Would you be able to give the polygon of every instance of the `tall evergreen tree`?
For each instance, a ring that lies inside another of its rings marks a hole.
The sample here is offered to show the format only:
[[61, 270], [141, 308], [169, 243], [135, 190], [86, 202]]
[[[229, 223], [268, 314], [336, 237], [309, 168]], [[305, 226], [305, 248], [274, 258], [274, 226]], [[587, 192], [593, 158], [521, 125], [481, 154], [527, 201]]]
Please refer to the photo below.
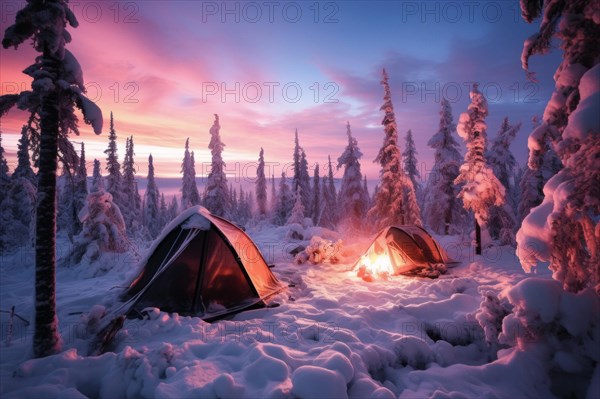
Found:
[[486, 153], [486, 157], [496, 176], [505, 188], [507, 195], [506, 202], [513, 208], [517, 204], [509, 204], [512, 197], [511, 193], [514, 189], [512, 179], [515, 175], [517, 163], [515, 158], [510, 150], [510, 146], [521, 127], [521, 123], [514, 125], [510, 125], [508, 118], [505, 117], [495, 138], [492, 140], [490, 148]]
[[183, 176], [182, 179], [182, 186], [181, 190], [182, 194], [181, 205], [182, 211], [192, 206], [198, 205], [200, 202], [200, 196], [197, 188], [196, 177], [194, 153], [189, 151], [189, 138], [187, 138], [185, 144], [185, 148], [181, 171]]
[[237, 201], [236, 217], [235, 219], [238, 225], [245, 226], [252, 217], [251, 205], [250, 200], [251, 196], [249, 195], [250, 193], [246, 194], [243, 190], [242, 186], [240, 184], [239, 189], [239, 196]]
[[170, 221], [169, 212], [164, 194], [165, 193], [161, 193], [160, 202], [159, 215], [160, 213], [160, 222], [161, 228], [167, 225]]
[[308, 164], [305, 152], [303, 148], [301, 151], [300, 170], [300, 185], [302, 196], [302, 203], [304, 208], [305, 216], [311, 216], [311, 207], [312, 199], [310, 181], [310, 176], [308, 170]]
[[406, 134], [405, 141], [405, 149], [402, 154], [403, 158], [405, 174], [409, 177], [413, 185], [417, 199], [421, 202], [421, 196], [422, 190], [421, 185], [419, 181], [421, 177], [418, 168], [418, 162], [416, 157], [417, 153], [416, 146], [413, 137], [412, 131], [413, 130], [409, 129]]
[[108, 173], [105, 177], [105, 189], [113, 196], [112, 200], [120, 209], [124, 209], [129, 205], [123, 197], [122, 191], [123, 187], [122, 177], [120, 164], [118, 160], [117, 137], [114, 122], [113, 112], [110, 112], [109, 142], [108, 147], [104, 152], [107, 156], [106, 161], [106, 169]]
[[211, 170], [207, 178], [205, 204], [206, 208], [212, 213], [218, 216], [226, 216], [230, 210], [229, 197], [226, 174], [225, 173], [225, 163], [222, 158], [222, 153], [225, 146], [222, 142], [220, 136], [220, 128], [219, 117], [215, 113], [215, 120], [210, 130], [211, 138], [209, 145], [212, 157]]
[[272, 174], [271, 179], [271, 186], [270, 207], [270, 216], [272, 220], [274, 213], [275, 215], [275, 210], [277, 206], [277, 194], [275, 180], [274, 174]]
[[159, 202], [160, 194], [157, 186], [156, 185], [154, 172], [153, 159], [152, 155], [150, 153], [148, 161], [148, 168], [147, 185], [143, 203], [143, 219], [144, 225], [153, 239], [157, 237], [160, 233], [162, 228], [161, 223]]
[[312, 217], [311, 217], [314, 227], [318, 225], [320, 220], [322, 208], [321, 199], [321, 186], [319, 172], [319, 164], [316, 164], [314, 171], [313, 180], [312, 194], [313, 194], [311, 210], [312, 210]]
[[505, 189], [494, 174], [493, 170], [488, 166], [485, 156], [485, 152], [487, 140], [485, 119], [488, 114], [488, 105], [486, 99], [478, 90], [478, 84], [474, 83], [470, 95], [471, 101], [466, 112], [461, 114], [457, 128], [458, 133], [466, 143], [467, 149], [463, 164], [460, 168], [459, 174], [454, 183], [463, 185], [458, 195], [462, 200], [465, 208], [474, 212], [476, 221], [475, 225], [477, 246], [476, 253], [481, 255], [481, 240], [480, 227], [486, 225], [490, 216], [490, 210], [492, 206], [503, 206], [505, 199]]
[[267, 185], [266, 181], [265, 172], [264, 151], [262, 147], [261, 147], [259, 155], [257, 170], [256, 191], [256, 197], [258, 208], [258, 216], [262, 218], [266, 217], [267, 211]]
[[365, 174], [363, 177], [363, 191], [364, 199], [363, 201], [365, 205], [365, 209], [364, 209], [363, 213], [366, 217], [366, 214], [371, 205], [371, 199], [368, 188], [367, 180], [367, 176]]
[[302, 202], [305, 212], [310, 212], [311, 195], [310, 194], [310, 177], [308, 171], [308, 164], [304, 150], [299, 143], [298, 131], [296, 128], [295, 134], [293, 158], [294, 172], [291, 189], [295, 194], [300, 186], [303, 197], [302, 198]]
[[487, 160], [495, 175], [503, 186], [505, 190], [505, 203], [502, 207], [494, 206], [490, 209], [490, 218], [488, 224], [491, 237], [500, 241], [504, 245], [515, 245], [514, 231], [516, 223], [515, 216], [516, 208], [517, 204], [513, 201], [515, 193], [514, 180], [516, 164], [516, 160], [510, 150], [510, 146], [522, 124], [511, 126], [507, 117], [505, 117], [500, 128], [489, 149], [486, 154]]
[[94, 159], [93, 175], [92, 179], [92, 183], [90, 192], [94, 192], [105, 191], [103, 175], [102, 177], [101, 172], [101, 168], [100, 161], [96, 159]]
[[526, 41], [521, 58], [523, 67], [529, 75], [529, 59], [532, 55], [548, 53], [555, 39], [559, 39], [562, 52], [562, 62], [554, 75], [556, 83], [554, 92], [545, 110], [542, 124], [532, 132], [529, 138], [529, 164], [532, 169], [538, 168], [550, 141], [564, 167], [546, 182], [544, 189], [544, 199], [541, 205], [533, 209], [524, 220], [517, 236], [519, 257], [524, 269], [528, 271], [539, 262], [549, 262], [554, 278], [562, 283], [564, 289], [576, 292], [588, 287], [597, 288], [600, 283], [600, 252], [599, 248], [600, 236], [600, 175], [598, 164], [600, 157], [600, 126], [598, 120], [598, 104], [600, 72], [600, 28], [596, 2], [553, 0], [542, 1], [521, 0], [522, 15], [528, 23], [541, 16], [540, 30]]
[[122, 194], [128, 205], [122, 208], [121, 209], [125, 223], [127, 227], [127, 231], [131, 234], [138, 230], [140, 226], [139, 222], [141, 214], [141, 197], [139, 193], [135, 175], [136, 173], [136, 169], [134, 157], [135, 156], [134, 147], [133, 136], [126, 139], [126, 152], [123, 163], [123, 175]]
[[[407, 209], [412, 209], [412, 201], [408, 207], [404, 204], [406, 198], [413, 199], [410, 195], [411, 187], [405, 188], [407, 178], [401, 168], [401, 154], [398, 144], [398, 137], [397, 128], [387, 73], [384, 68], [382, 83], [384, 90], [384, 103], [380, 109], [385, 113], [382, 122], [385, 134], [382, 146], [375, 160], [381, 164], [379, 188], [375, 196], [374, 203], [368, 214], [378, 228], [390, 225], [399, 224], [416, 223], [417, 220], [407, 220], [405, 213]], [[411, 219], [415, 214], [411, 212]]]
[[16, 167], [11, 177], [14, 182], [17, 179], [24, 178], [28, 180], [28, 181], [35, 186], [37, 183], [37, 178], [31, 166], [31, 161], [29, 152], [30, 148], [30, 141], [28, 133], [27, 125], [23, 125], [21, 133], [21, 137], [18, 144], [17, 158], [18, 162]]
[[458, 144], [453, 135], [456, 129], [453, 121], [451, 105], [444, 97], [441, 102], [440, 119], [438, 131], [429, 140], [428, 145], [434, 149], [434, 165], [428, 180], [424, 204], [424, 215], [426, 219], [426, 224], [434, 231], [439, 234], [448, 234], [460, 231], [457, 225], [464, 213], [460, 200], [456, 197], [459, 189], [454, 185], [454, 181], [458, 176], [462, 158], [458, 149]]
[[354, 227], [358, 227], [364, 217], [364, 212], [367, 205], [364, 202], [365, 197], [363, 191], [363, 179], [359, 160], [363, 156], [359, 148], [356, 138], [352, 136], [351, 128], [348, 121], [347, 128], [348, 145], [345, 150], [338, 159], [337, 169], [344, 168], [344, 169], [338, 201], [339, 220], [348, 223]]
[[190, 176], [191, 174], [191, 189], [190, 202], [194, 205], [198, 205], [201, 203], [201, 199], [197, 185], [196, 179], [195, 160], [195, 154], [192, 150], [190, 159], [191, 167]]
[[328, 173], [322, 184], [322, 196], [324, 205], [320, 222], [320, 225], [332, 229], [336, 227], [338, 221], [337, 202], [337, 194], [335, 186], [333, 170], [332, 164], [330, 155], [328, 157]]
[[100, 134], [102, 127], [102, 114], [99, 108], [82, 94], [85, 90], [82, 71], [75, 57], [64, 46], [72, 39], [65, 26], [77, 27], [78, 23], [66, 0], [30, 0], [17, 14], [16, 23], [6, 29], [2, 43], [4, 48], [16, 47], [31, 38], [35, 50], [41, 54], [24, 72], [33, 78], [32, 90], [0, 97], [0, 117], [18, 102], [20, 108], [26, 109], [40, 118], [38, 173], [38, 197], [36, 213], [36, 253], [35, 298], [36, 310], [33, 343], [34, 357], [42, 357], [58, 352], [61, 346], [56, 313], [55, 286], [56, 258], [56, 175], [59, 142], [65, 142], [69, 132], [78, 133], [75, 105], [83, 111], [85, 122], [93, 124], [95, 134]]
[[297, 189], [301, 184], [301, 168], [300, 164], [301, 160], [301, 153], [302, 149], [299, 143], [298, 129], [295, 129], [294, 139], [293, 162], [293, 172], [291, 188], [295, 194]]
[[295, 198], [288, 185], [286, 180], [285, 172], [282, 172], [281, 179], [279, 183], [279, 190], [277, 196], [277, 205], [274, 212], [273, 223], [276, 225], [283, 226], [287, 221], [291, 213], [294, 203]]
[[402, 188], [403, 202], [403, 206], [402, 210], [404, 215], [404, 219], [406, 224], [419, 226], [422, 227], [423, 223], [422, 223], [420, 207], [416, 195], [416, 191], [413, 185], [411, 180], [407, 176], [403, 175], [403, 184]]
[[176, 194], [175, 196], [174, 194], [171, 201], [169, 204], [168, 213], [169, 221], [170, 221], [177, 217], [178, 213], [179, 207]]

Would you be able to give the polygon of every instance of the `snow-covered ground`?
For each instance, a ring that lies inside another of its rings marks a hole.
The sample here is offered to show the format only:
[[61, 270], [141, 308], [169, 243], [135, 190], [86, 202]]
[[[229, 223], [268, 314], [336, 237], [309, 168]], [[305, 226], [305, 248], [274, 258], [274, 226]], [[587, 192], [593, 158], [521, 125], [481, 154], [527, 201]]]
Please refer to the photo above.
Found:
[[[468, 244], [459, 237], [442, 237], [441, 242], [450, 256], [462, 262], [437, 280], [397, 276], [384, 281], [364, 282], [350, 268], [369, 243], [369, 236], [359, 240], [345, 240], [339, 264], [296, 264], [286, 252], [291, 245], [281, 241], [282, 229], [267, 228], [250, 233], [268, 258], [275, 263], [274, 273], [291, 287], [275, 299], [281, 306], [244, 312], [230, 319], [209, 324], [199, 319], [154, 311], [147, 320], [127, 320], [115, 339], [111, 351], [97, 357], [87, 357], [86, 321], [114, 299], [120, 288], [135, 274], [136, 258], [131, 253], [102, 260], [116, 269], [96, 278], [82, 266], [60, 269], [57, 276], [57, 302], [64, 352], [42, 359], [28, 360], [32, 329], [15, 318], [11, 344], [7, 345], [8, 314], [2, 314], [2, 341], [0, 345], [0, 393], [3, 398], [56, 397], [143, 398], [294, 398], [423, 398], [489, 398], [554, 397], [556, 393], [541, 352], [521, 346], [501, 350], [497, 357], [498, 343], [486, 344], [486, 335], [476, 317], [485, 295], [505, 293], [526, 277], [511, 247], [489, 247], [481, 257], [474, 257]], [[14, 305], [18, 314], [33, 322], [33, 253], [23, 252], [1, 258], [0, 301], [3, 311]], [[585, 394], [588, 382], [574, 381]], [[598, 314], [596, 308], [588, 310], [587, 315]], [[537, 277], [550, 280], [550, 275]], [[600, 380], [596, 367], [595, 380]], [[558, 363], [568, 364], [569, 358]]]

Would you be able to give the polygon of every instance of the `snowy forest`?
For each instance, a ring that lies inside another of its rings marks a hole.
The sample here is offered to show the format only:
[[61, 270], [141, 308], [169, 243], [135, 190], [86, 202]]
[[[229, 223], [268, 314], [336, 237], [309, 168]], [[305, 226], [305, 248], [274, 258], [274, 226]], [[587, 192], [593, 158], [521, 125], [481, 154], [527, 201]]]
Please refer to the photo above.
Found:
[[[234, 161], [232, 116], [203, 104], [195, 111], [210, 116], [211, 122], [177, 138], [176, 186], [162, 186], [165, 174], [156, 154], [136, 155], [145, 138], [132, 133], [124, 115], [93, 102], [84, 82], [84, 73], [95, 68], [82, 63], [68, 49], [80, 23], [68, 0], [27, 0], [4, 28], [2, 58], [33, 49], [29, 64], [17, 65], [32, 83], [23, 92], [0, 95], [1, 119], [24, 115], [19, 133], [0, 125], [0, 394], [1, 398], [46, 397], [347, 398], [600, 397], [600, 17], [597, 2], [556, 0], [520, 0], [519, 19], [536, 26], [534, 35], [522, 38], [521, 73], [535, 83], [533, 60], [559, 50], [561, 63], [552, 66], [554, 86], [542, 114], [531, 114], [526, 121], [503, 110], [477, 82], [469, 82], [466, 108], [442, 96], [435, 113], [425, 116], [438, 127], [425, 133], [417, 119], [400, 122], [405, 102], [396, 101], [406, 87], [394, 84], [394, 68], [377, 68], [377, 106], [368, 110], [375, 127], [367, 141], [356, 133], [366, 128], [351, 117], [319, 136], [289, 123], [276, 139], [286, 149], [287, 167], [271, 168], [279, 157], [264, 137], [252, 136], [252, 173], [242, 181], [232, 177], [226, 164]], [[518, 137], [526, 137], [528, 158], [521, 163], [515, 149]], [[103, 143], [102, 158], [84, 132], [88, 127]], [[6, 142], [7, 133], [20, 135], [14, 149]], [[424, 153], [433, 154], [430, 168], [422, 169]], [[364, 155], [374, 142], [375, 157]], [[373, 164], [379, 175], [366, 176]]]

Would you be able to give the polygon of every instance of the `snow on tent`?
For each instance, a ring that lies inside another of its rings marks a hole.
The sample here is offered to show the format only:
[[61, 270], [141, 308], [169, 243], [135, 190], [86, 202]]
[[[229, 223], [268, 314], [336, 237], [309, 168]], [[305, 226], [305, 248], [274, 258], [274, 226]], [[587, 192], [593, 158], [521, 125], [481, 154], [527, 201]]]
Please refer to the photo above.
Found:
[[166, 227], [160, 237], [156, 239], [147, 257], [141, 263], [141, 272], [128, 287], [123, 297], [130, 303], [132, 311], [140, 311], [146, 307], [157, 307], [164, 311], [197, 316], [210, 320], [248, 308], [264, 305], [264, 300], [284, 288], [272, 273], [260, 252], [252, 240], [238, 227], [226, 220], [211, 214], [203, 207], [197, 206], [188, 209]]
[[412, 275], [428, 277], [437, 277], [446, 271], [446, 264], [450, 263], [447, 256], [433, 237], [420, 227], [402, 225], [404, 226], [392, 226], [385, 228], [377, 234], [373, 242], [355, 264], [354, 269], [360, 277], [367, 281], [371, 281], [375, 277], [385, 278], [392, 275]]
[[196, 316], [208, 321], [213, 321], [241, 311], [265, 306], [269, 298], [285, 288], [272, 273], [258, 248], [245, 232], [230, 222], [214, 215], [199, 205], [186, 210], [163, 229], [162, 234], [154, 242], [145, 259], [140, 262], [141, 272], [129, 285], [120, 299], [125, 300], [102, 319], [95, 339], [90, 348], [90, 355], [103, 353], [116, 333], [122, 326], [127, 316], [141, 315], [144, 308], [155, 307], [163, 311]]

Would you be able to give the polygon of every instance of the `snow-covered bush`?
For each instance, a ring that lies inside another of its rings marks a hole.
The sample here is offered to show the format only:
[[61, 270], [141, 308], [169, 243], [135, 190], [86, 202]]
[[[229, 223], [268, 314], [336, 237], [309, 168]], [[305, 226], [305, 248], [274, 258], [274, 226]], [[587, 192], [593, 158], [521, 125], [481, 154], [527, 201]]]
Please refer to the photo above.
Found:
[[128, 242], [126, 234], [125, 224], [120, 210], [117, 205], [113, 203], [111, 194], [103, 191], [88, 194], [87, 203], [78, 216], [83, 224], [83, 230], [75, 239], [74, 247], [71, 256], [71, 260], [72, 264], [79, 264], [84, 258], [91, 263], [99, 259], [102, 254], [110, 252], [115, 253], [122, 253], [126, 251]]
[[[528, 350], [541, 358], [552, 381], [554, 393], [561, 397], [585, 397], [585, 391], [590, 384], [594, 370], [600, 363], [600, 317], [600, 299], [592, 289], [586, 289], [576, 294], [564, 291], [558, 281], [535, 278], [529, 278], [522, 281], [507, 292], [507, 298], [514, 310], [504, 318], [499, 339], [500, 344], [515, 346], [520, 350]], [[500, 351], [499, 357], [506, 353]]]
[[498, 337], [502, 329], [502, 325], [503, 319], [511, 312], [512, 307], [505, 296], [499, 295], [494, 291], [490, 289], [479, 290], [483, 298], [479, 308], [475, 315], [476, 320], [484, 331], [485, 340], [491, 347], [494, 352], [498, 347], [499, 342]]
[[296, 263], [301, 264], [308, 262], [315, 264], [319, 264], [327, 262], [330, 263], [336, 263], [340, 260], [338, 256], [343, 245], [343, 243], [341, 239], [334, 242], [323, 238], [319, 236], [313, 236], [310, 241], [309, 245], [301, 252], [297, 254], [294, 260]]

